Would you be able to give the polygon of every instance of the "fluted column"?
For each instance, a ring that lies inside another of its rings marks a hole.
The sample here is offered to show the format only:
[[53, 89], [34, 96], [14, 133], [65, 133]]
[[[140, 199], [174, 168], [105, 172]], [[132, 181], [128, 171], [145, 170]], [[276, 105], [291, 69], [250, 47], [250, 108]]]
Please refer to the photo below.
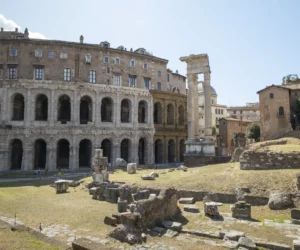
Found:
[[204, 110], [205, 108], [205, 137], [209, 137], [212, 136], [212, 127], [211, 108], [211, 97], [210, 78], [210, 72], [206, 72], [205, 74], [204, 72], [204, 81], [203, 85], [205, 101]]
[[193, 108], [194, 116], [193, 114], [194, 130], [194, 138], [197, 139], [199, 138], [199, 119], [198, 102], [198, 78], [197, 74], [194, 74], [192, 80], [193, 78], [193, 89], [192, 93], [193, 95], [193, 99], [192, 99], [194, 103], [193, 104]]
[[188, 89], [189, 87], [188, 94], [187, 103], [188, 121], [187, 120], [188, 128], [188, 140], [193, 140], [194, 138], [195, 133], [194, 132], [194, 115], [193, 108], [194, 104], [193, 99], [194, 95], [193, 90], [193, 74], [189, 74], [187, 75], [188, 81]]

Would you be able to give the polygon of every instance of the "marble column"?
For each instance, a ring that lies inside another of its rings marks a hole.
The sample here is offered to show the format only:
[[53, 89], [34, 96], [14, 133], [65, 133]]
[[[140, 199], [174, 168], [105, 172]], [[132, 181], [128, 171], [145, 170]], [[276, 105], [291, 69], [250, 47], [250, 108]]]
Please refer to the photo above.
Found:
[[194, 95], [193, 90], [193, 74], [189, 74], [187, 75], [188, 81], [188, 89], [189, 87], [188, 94], [187, 103], [188, 121], [187, 120], [188, 128], [188, 140], [193, 140], [194, 138], [195, 133], [194, 132], [194, 115], [193, 108], [194, 104], [193, 99]]
[[203, 85], [205, 102], [204, 108], [205, 110], [205, 134], [204, 132], [205, 137], [211, 137], [212, 135], [212, 123], [211, 104], [211, 96], [210, 77], [210, 72], [206, 72], [205, 74], [204, 72], [204, 81]]
[[199, 121], [198, 98], [198, 78], [197, 74], [194, 74], [192, 80], [193, 78], [193, 86], [192, 84], [193, 89], [192, 93], [193, 95], [193, 110], [194, 116], [193, 114], [194, 132], [194, 137], [195, 139], [199, 139]]

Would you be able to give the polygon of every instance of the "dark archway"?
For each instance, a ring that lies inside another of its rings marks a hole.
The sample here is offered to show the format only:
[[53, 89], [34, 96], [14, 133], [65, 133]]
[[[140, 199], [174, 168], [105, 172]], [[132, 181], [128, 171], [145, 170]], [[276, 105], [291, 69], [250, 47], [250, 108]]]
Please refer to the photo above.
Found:
[[140, 101], [138, 105], [138, 122], [141, 123], [146, 123], [147, 117], [146, 119], [147, 113], [146, 113], [147, 111], [147, 103], [144, 101]]
[[155, 152], [155, 163], [158, 164], [163, 163], [163, 145], [162, 140], [158, 139], [155, 142], [155, 147], [154, 152], [155, 150], [154, 154]]
[[103, 98], [101, 104], [101, 121], [104, 122], [112, 122], [113, 110], [113, 102], [111, 98], [105, 97], [107, 98]]
[[89, 96], [85, 96], [81, 98], [80, 103], [80, 124], [86, 124], [90, 121], [92, 121], [92, 101], [90, 97]]
[[123, 99], [121, 103], [121, 123], [129, 123], [130, 121], [130, 101], [127, 99]]
[[171, 138], [168, 142], [168, 161], [169, 163], [173, 163], [175, 160], [175, 141], [172, 139]]
[[154, 105], [154, 116], [153, 114], [154, 120], [154, 124], [162, 124], [162, 106], [160, 102], [156, 102]]
[[23, 152], [23, 148], [22, 141], [18, 139], [14, 139], [11, 144], [11, 170], [21, 170], [22, 164]]
[[184, 125], [184, 108], [181, 104], [178, 109], [178, 124], [180, 125]]
[[48, 117], [48, 99], [46, 95], [42, 94], [39, 94], [36, 99], [35, 114], [35, 120], [40, 121], [47, 121]]
[[140, 164], [145, 164], [145, 159], [146, 151], [145, 153], [146, 147], [145, 139], [144, 138], [140, 138], [138, 148], [139, 165]]
[[71, 102], [69, 96], [65, 95], [64, 95], [60, 97], [58, 103], [58, 121], [61, 121], [62, 123], [66, 123], [66, 122], [71, 120]]
[[172, 104], [168, 104], [167, 107], [167, 124], [171, 125], [174, 124], [174, 106]]
[[121, 146], [121, 158], [122, 158], [127, 162], [129, 162], [130, 158], [130, 143], [129, 139], [124, 139], [123, 141], [122, 139]]
[[58, 141], [57, 146], [57, 168], [69, 168], [69, 162], [70, 150], [70, 146], [69, 141], [65, 139], [62, 139]]
[[179, 147], [180, 156], [178, 157], [180, 157], [179, 161], [182, 162], [184, 162], [184, 158], [185, 148], [185, 142], [182, 138], [182, 140], [180, 140], [180, 149]]
[[112, 148], [112, 144], [111, 140], [107, 139], [104, 139], [101, 144], [101, 148], [103, 151], [103, 156], [108, 158], [108, 162], [111, 163]]
[[39, 139], [35, 141], [34, 150], [34, 169], [44, 169], [46, 166], [46, 155], [47, 147], [46, 143], [43, 139]]
[[13, 99], [13, 113], [12, 120], [17, 121], [23, 121], [24, 119], [24, 107], [25, 109], [24, 96], [21, 94], [16, 94]]
[[87, 168], [91, 167], [91, 157], [92, 145], [91, 141], [87, 139], [84, 139], [80, 141], [79, 146], [79, 167], [82, 167]]

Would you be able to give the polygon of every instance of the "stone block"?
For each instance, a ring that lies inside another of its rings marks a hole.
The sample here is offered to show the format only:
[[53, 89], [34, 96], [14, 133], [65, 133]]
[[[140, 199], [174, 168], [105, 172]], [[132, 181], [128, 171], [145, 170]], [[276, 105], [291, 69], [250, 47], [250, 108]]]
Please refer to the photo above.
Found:
[[219, 232], [219, 237], [222, 239], [226, 237], [227, 239], [231, 240], [238, 241], [240, 237], [245, 237], [245, 233], [240, 231], [230, 230], [225, 229], [221, 229]]
[[118, 203], [118, 212], [122, 213], [123, 212], [127, 212], [127, 200], [122, 200], [122, 202], [119, 198]]
[[293, 240], [293, 244], [294, 250], [300, 250], [300, 240]]
[[155, 194], [150, 194], [149, 199], [152, 200], [156, 198], [158, 196]]
[[134, 200], [136, 201], [141, 200], [148, 199], [150, 195], [150, 193], [148, 189], [144, 189], [146, 190], [140, 190], [136, 193], [132, 195]]
[[165, 228], [173, 230], [178, 231], [180, 232], [182, 228], [182, 224], [178, 222], [170, 221], [163, 221], [162, 224]]
[[106, 216], [105, 215], [104, 222], [107, 226], [108, 225], [115, 226], [117, 223], [117, 219], [115, 218], [110, 217]]
[[137, 170], [137, 164], [135, 163], [128, 163], [127, 166], [127, 173], [130, 174], [135, 174]]
[[187, 198], [180, 198], [179, 201], [180, 204], [194, 204], [195, 202], [195, 201], [194, 197], [191, 197]]
[[291, 218], [294, 219], [300, 220], [300, 209], [294, 208], [291, 210]]
[[199, 209], [196, 205], [185, 205], [184, 208], [185, 213], [186, 212], [195, 213], [199, 213], [200, 212]]
[[141, 179], [144, 180], [155, 180], [155, 177], [148, 175], [145, 174], [141, 176]]
[[172, 238], [178, 235], [179, 233], [178, 232], [173, 230], [167, 229], [167, 231], [162, 235], [169, 238]]
[[226, 240], [222, 246], [225, 248], [233, 249], [237, 249], [238, 246], [238, 242], [230, 240]]
[[54, 182], [55, 186], [56, 193], [63, 193], [67, 191], [69, 187], [69, 181], [65, 180], [58, 180]]
[[120, 224], [121, 222], [121, 218], [120, 220], [121, 216], [120, 214], [112, 214], [112, 217], [115, 218], [116, 218], [117, 224]]
[[94, 195], [95, 191], [96, 193], [97, 187], [93, 187], [89, 189], [89, 193], [90, 195]]
[[296, 219], [292, 219], [292, 224], [300, 225], [300, 220]]
[[258, 249], [257, 248], [255, 243], [250, 239], [246, 237], [240, 237], [238, 241], [238, 245], [239, 247], [243, 247], [247, 249], [254, 250]]
[[151, 172], [150, 175], [151, 176], [155, 178], [159, 177], [159, 174], [156, 172]]
[[240, 201], [236, 203], [235, 204], [235, 205], [231, 207], [232, 215], [233, 218], [248, 219], [252, 218], [251, 217], [251, 205], [247, 203], [244, 201]]
[[127, 163], [124, 159], [120, 158], [117, 158], [115, 162], [115, 166], [116, 168], [120, 168], [125, 169], [127, 167]]
[[151, 230], [160, 234], [164, 234], [166, 231], [166, 229], [161, 227], [155, 227]]

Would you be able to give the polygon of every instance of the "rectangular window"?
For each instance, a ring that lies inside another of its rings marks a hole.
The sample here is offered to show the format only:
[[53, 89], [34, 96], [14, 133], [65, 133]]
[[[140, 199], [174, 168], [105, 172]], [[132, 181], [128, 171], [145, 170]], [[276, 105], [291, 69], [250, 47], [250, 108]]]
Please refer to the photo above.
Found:
[[3, 65], [0, 65], [0, 79], [4, 79], [3, 76]]
[[161, 90], [161, 83], [159, 81], [157, 84], [157, 90]]
[[87, 64], [91, 64], [91, 55], [90, 54], [86, 54], [85, 57], [85, 63]]
[[107, 43], [104, 43], [103, 46], [103, 48], [108, 48], [109, 47]]
[[148, 78], [144, 78], [145, 88], [145, 89], [149, 89], [150, 85], [150, 79]]
[[17, 49], [11, 49], [10, 52], [10, 56], [17, 56]]
[[109, 58], [108, 57], [104, 57], [104, 63], [108, 63], [109, 62]]
[[158, 76], [161, 76], [161, 71], [158, 71]]
[[48, 51], [48, 58], [54, 58], [54, 51]]
[[61, 52], [60, 54], [60, 58], [65, 59], [69, 58], [68, 57], [67, 53], [65, 52]]
[[120, 64], [120, 59], [118, 58], [115, 59], [115, 64]]
[[9, 79], [16, 79], [17, 77], [17, 68], [14, 66], [10, 66], [9, 69]]
[[44, 68], [42, 67], [36, 67], [35, 70], [35, 80], [43, 80], [44, 70]]
[[114, 85], [116, 86], [120, 86], [121, 84], [121, 76], [119, 75], [114, 75]]
[[107, 73], [110, 73], [110, 69], [111, 68], [107, 67]]
[[144, 63], [144, 67], [143, 65], [144, 69], [147, 69], [148, 68], [146, 63]]
[[92, 83], [96, 83], [96, 71], [94, 70], [90, 70], [89, 73], [89, 82]]
[[133, 67], [135, 66], [135, 61], [133, 60], [130, 61], [130, 66]]
[[169, 74], [167, 74], [167, 82], [169, 82]]
[[42, 50], [38, 49], [36, 50], [35, 51], [35, 57], [42, 57]]
[[71, 68], [65, 68], [64, 71], [64, 81], [71, 81]]
[[135, 79], [136, 81], [135, 76], [130, 76], [129, 79], [130, 87], [135, 87]]

